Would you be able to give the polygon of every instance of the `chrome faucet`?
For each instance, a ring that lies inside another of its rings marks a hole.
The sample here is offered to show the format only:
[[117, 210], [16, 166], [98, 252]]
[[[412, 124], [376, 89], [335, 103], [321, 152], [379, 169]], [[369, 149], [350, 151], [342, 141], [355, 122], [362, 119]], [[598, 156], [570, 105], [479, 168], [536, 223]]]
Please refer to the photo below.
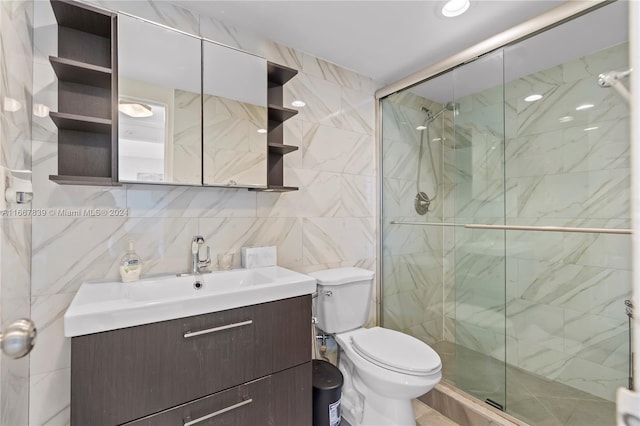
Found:
[[204, 238], [198, 235], [193, 237], [191, 249], [192, 257], [192, 263], [191, 274], [199, 274], [205, 272], [209, 272], [203, 269], [211, 265], [210, 248], [211, 247], [207, 246], [207, 255], [206, 259], [200, 259], [200, 250], [201, 246], [204, 246], [205, 242]]

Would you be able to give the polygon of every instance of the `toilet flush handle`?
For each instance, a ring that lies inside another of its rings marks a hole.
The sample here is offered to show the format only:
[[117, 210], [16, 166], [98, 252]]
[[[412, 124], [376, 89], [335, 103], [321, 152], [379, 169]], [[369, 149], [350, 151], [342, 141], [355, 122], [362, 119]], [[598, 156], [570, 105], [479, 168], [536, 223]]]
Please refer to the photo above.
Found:
[[328, 297], [331, 297], [333, 295], [332, 291], [324, 291], [323, 294]]

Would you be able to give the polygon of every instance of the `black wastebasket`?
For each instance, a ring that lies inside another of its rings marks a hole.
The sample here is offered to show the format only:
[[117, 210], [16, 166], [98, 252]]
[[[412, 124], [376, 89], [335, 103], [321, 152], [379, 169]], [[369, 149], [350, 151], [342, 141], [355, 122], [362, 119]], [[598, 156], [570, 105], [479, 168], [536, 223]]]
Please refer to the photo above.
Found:
[[340, 409], [341, 390], [343, 385], [343, 378], [342, 374], [337, 367], [326, 361], [320, 360], [313, 360], [312, 364], [313, 374], [312, 385], [313, 383], [313, 426], [335, 426], [339, 425], [341, 420]]

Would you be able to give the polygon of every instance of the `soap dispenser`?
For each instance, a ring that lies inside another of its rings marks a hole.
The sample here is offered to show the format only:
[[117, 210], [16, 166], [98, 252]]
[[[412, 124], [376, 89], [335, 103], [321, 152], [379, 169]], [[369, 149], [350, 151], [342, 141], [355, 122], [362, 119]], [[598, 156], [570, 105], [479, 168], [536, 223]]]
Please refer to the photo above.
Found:
[[129, 242], [128, 249], [120, 264], [120, 272], [121, 278], [123, 283], [133, 282], [139, 280], [142, 266], [142, 263], [139, 257], [134, 250], [133, 242]]

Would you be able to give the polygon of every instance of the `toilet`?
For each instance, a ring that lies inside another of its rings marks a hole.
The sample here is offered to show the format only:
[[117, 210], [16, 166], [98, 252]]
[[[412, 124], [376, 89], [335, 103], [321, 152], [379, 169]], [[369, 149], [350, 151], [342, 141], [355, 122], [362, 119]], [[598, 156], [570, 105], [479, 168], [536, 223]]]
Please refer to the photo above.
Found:
[[416, 426], [411, 400], [432, 389], [441, 379], [441, 361], [437, 353], [424, 342], [400, 332], [380, 327], [362, 328], [368, 317], [374, 273], [360, 268], [340, 268], [320, 271], [309, 274], [317, 280], [317, 297], [314, 301], [314, 314], [318, 319], [317, 328], [328, 334], [334, 335], [339, 348], [339, 368], [345, 378], [342, 390], [341, 409], [342, 416], [353, 426]]

